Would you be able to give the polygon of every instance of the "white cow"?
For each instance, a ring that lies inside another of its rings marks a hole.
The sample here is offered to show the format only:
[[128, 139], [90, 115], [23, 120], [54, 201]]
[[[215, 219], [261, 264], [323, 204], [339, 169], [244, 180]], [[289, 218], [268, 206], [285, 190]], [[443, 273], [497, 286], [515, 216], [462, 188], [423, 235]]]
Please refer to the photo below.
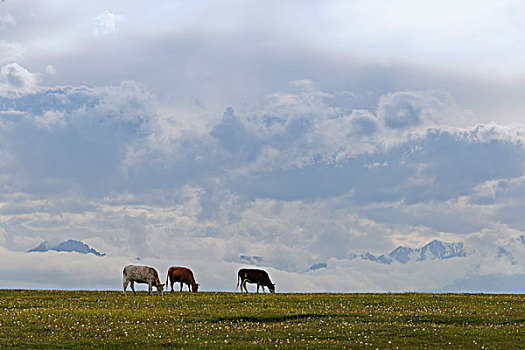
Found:
[[129, 282], [132, 290], [135, 295], [134, 284], [135, 282], [140, 283], [144, 283], [148, 284], [148, 294], [152, 295], [152, 287], [155, 286], [160, 296], [162, 294], [164, 285], [160, 283], [159, 275], [155, 269], [151, 267], [145, 266], [129, 265], [123, 268], [123, 283], [124, 295], [126, 295], [126, 289]]

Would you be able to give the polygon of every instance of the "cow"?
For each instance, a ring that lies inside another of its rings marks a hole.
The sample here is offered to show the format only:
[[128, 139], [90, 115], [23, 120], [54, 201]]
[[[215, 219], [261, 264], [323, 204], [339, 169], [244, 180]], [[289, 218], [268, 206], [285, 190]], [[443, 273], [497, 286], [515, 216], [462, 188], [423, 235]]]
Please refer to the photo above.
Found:
[[169, 268], [167, 275], [165, 285], [168, 286], [168, 280], [171, 287], [171, 292], [174, 292], [173, 286], [175, 282], [180, 282], [180, 290], [182, 293], [184, 283], [188, 286], [188, 291], [190, 291], [190, 285], [192, 293], [198, 291], [199, 284], [195, 282], [193, 274], [191, 270], [185, 267], [179, 267], [173, 266]]
[[257, 294], [261, 285], [264, 294], [265, 291], [264, 286], [268, 287], [268, 288], [271, 293], [275, 293], [275, 284], [272, 283], [267, 272], [263, 270], [257, 269], [251, 269], [243, 268], [238, 271], [238, 275], [236, 291], [239, 286], [239, 281], [241, 288], [241, 292], [243, 292], [243, 288], [248, 293], [247, 286], [246, 288], [246, 283], [257, 283]]
[[123, 283], [124, 295], [126, 295], [126, 291], [128, 283], [130, 283], [130, 286], [134, 294], [136, 294], [134, 287], [134, 282], [141, 283], [148, 283], [148, 294], [151, 295], [152, 293], [152, 287], [155, 286], [160, 296], [163, 291], [164, 284], [161, 284], [158, 273], [154, 268], [146, 266], [129, 265], [123, 268]]

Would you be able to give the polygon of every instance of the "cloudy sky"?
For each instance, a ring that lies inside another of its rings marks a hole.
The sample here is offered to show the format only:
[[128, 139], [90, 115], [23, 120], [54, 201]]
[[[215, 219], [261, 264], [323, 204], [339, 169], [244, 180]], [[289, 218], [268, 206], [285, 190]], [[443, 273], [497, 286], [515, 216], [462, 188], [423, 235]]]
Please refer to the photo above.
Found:
[[[249, 266], [243, 255], [270, 272], [278, 291], [466, 291], [525, 292], [525, 269], [525, 5], [520, 0], [432, 1], [401, 0], [305, 1], [92, 1], [86, 2], [7, 0], [0, 3], [0, 271], [0, 288], [59, 288], [120, 289], [122, 266], [131, 263], [154, 265], [163, 277], [170, 265], [191, 266], [203, 290], [233, 290], [238, 267]], [[387, 254], [398, 246], [418, 248], [433, 240], [464, 243], [466, 257], [384, 265], [354, 257], [364, 253]], [[107, 255], [103, 257], [73, 253], [26, 253], [44, 241], [56, 243], [70, 239], [80, 240]], [[311, 271], [310, 266], [321, 263], [327, 267]]]

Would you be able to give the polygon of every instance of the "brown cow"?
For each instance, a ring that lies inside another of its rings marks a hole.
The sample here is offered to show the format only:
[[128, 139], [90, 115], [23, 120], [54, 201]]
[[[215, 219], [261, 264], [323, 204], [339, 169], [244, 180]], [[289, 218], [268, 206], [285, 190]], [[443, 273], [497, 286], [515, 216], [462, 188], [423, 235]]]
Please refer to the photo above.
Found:
[[134, 287], [134, 282], [141, 283], [148, 283], [148, 294], [152, 295], [152, 287], [155, 286], [159, 294], [162, 294], [164, 284], [161, 284], [157, 271], [154, 268], [146, 266], [129, 265], [123, 268], [123, 283], [124, 295], [126, 295], [126, 291], [128, 283], [130, 283], [131, 288], [134, 294], [136, 294]]
[[251, 269], [243, 268], [238, 271], [238, 280], [236, 290], [237, 290], [240, 280], [241, 292], [243, 292], [243, 286], [245, 290], [248, 294], [248, 291], [246, 287], [246, 283], [257, 283], [257, 294], [261, 285], [262, 287], [263, 293], [265, 292], [264, 287], [268, 287], [268, 288], [271, 293], [275, 293], [275, 284], [272, 283], [267, 272], [263, 270], [257, 269]]
[[190, 291], [190, 284], [191, 286], [191, 292], [197, 292], [198, 290], [199, 284], [195, 282], [193, 274], [191, 270], [185, 267], [179, 267], [173, 266], [169, 268], [166, 279], [166, 287], [168, 284], [168, 280], [171, 287], [171, 292], [174, 292], [173, 286], [175, 282], [180, 282], [180, 290], [182, 293], [183, 284], [187, 284], [188, 288], [188, 291]]

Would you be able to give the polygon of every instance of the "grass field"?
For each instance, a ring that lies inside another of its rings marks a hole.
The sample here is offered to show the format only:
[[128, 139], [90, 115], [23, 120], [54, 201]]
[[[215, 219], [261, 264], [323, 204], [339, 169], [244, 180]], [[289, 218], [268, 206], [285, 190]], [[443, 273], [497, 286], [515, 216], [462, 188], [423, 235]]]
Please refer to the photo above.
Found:
[[188, 292], [148, 296], [145, 292], [123, 296], [121, 292], [0, 290], [0, 347], [47, 348], [137, 348], [154, 347], [197, 348], [308, 348], [418, 349], [427, 348], [474, 349], [525, 349], [525, 295], [437, 294], [259, 294]]

